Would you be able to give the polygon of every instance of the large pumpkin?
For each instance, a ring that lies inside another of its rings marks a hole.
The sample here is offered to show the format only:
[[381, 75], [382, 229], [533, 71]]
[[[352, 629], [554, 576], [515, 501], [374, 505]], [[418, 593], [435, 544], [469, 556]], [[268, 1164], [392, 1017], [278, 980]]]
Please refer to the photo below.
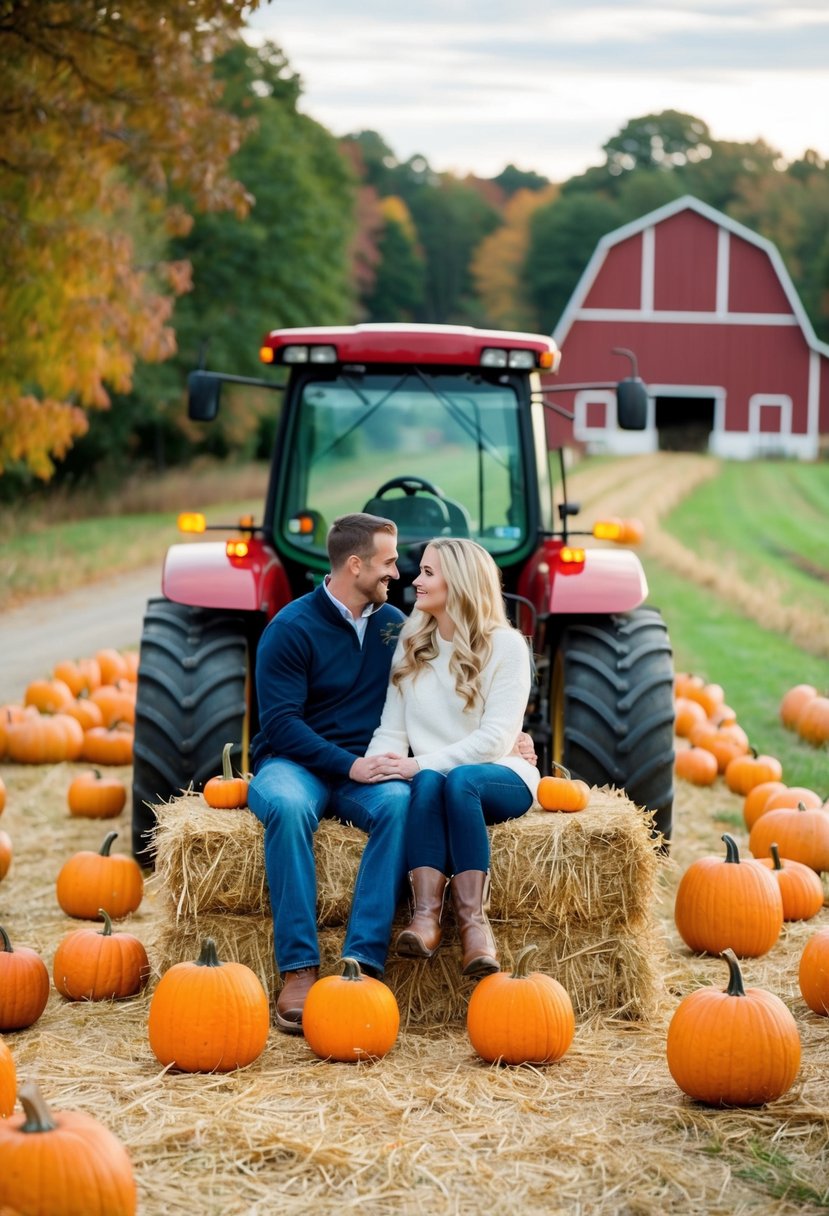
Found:
[[56, 888], [58, 902], [65, 914], [80, 919], [101, 920], [100, 909], [105, 908], [112, 919], [119, 920], [138, 909], [143, 895], [143, 877], [141, 869], [134, 859], [125, 855], [110, 855], [111, 845], [119, 833], [113, 831], [107, 834], [98, 852], [80, 851], [66, 861], [58, 874]]
[[782, 781], [763, 782], [755, 786], [746, 794], [743, 805], [743, 816], [746, 826], [750, 830], [756, 820], [765, 812], [767, 803], [771, 796], [788, 788]]
[[103, 929], [81, 928], [67, 935], [57, 947], [53, 962], [53, 978], [57, 991], [69, 1000], [98, 1000], [121, 999], [136, 995], [144, 988], [149, 976], [149, 964], [145, 948], [139, 939], [128, 933], [113, 934], [110, 917], [105, 909], [99, 909], [105, 925]]
[[829, 927], [825, 927], [809, 938], [801, 955], [798, 975], [800, 988], [803, 998], [812, 1011], [818, 1014], [829, 1015]]
[[4, 1040], [0, 1037], [0, 1118], [6, 1118], [11, 1115], [14, 1109], [17, 1086], [15, 1064], [11, 1053]]
[[133, 1216], [137, 1209], [136, 1185], [129, 1156], [120, 1141], [94, 1117], [82, 1111], [50, 1111], [36, 1084], [28, 1083], [20, 1087], [19, 1097], [24, 1113], [0, 1122], [0, 1204], [27, 1216]]
[[779, 885], [768, 870], [753, 861], [741, 861], [736, 843], [727, 833], [722, 838], [726, 845], [726, 857], [705, 856], [692, 863], [681, 877], [675, 900], [675, 921], [680, 935], [692, 951], [720, 954], [730, 946], [740, 957], [756, 957], [767, 953], [778, 939], [783, 923], [783, 906]]
[[777, 843], [781, 857], [797, 861], [818, 872], [829, 871], [829, 815], [825, 810], [817, 808], [806, 808], [802, 802], [797, 808], [782, 808], [766, 812], [756, 822], [750, 832], [749, 846], [754, 858], [770, 857], [771, 843]]
[[188, 1072], [225, 1072], [248, 1065], [258, 1058], [266, 1045], [270, 1023], [268, 998], [256, 974], [242, 963], [218, 961], [214, 940], [206, 938], [197, 961], [176, 963], [162, 976], [151, 998], [148, 1026], [150, 1047], [160, 1063]]
[[735, 758], [727, 765], [724, 776], [726, 784], [732, 792], [745, 796], [757, 785], [782, 780], [782, 765], [778, 758], [765, 754], [759, 754], [752, 748], [749, 753]]
[[823, 885], [817, 873], [806, 865], [790, 859], [781, 860], [777, 844], [773, 842], [770, 846], [771, 857], [761, 859], [760, 864], [768, 866], [779, 884], [783, 903], [784, 919], [788, 921], [807, 920], [816, 915], [824, 905]]
[[697, 989], [681, 1001], [670, 1022], [667, 1038], [667, 1063], [674, 1081], [691, 1098], [717, 1106], [758, 1106], [774, 1100], [786, 1093], [794, 1081], [800, 1066], [801, 1046], [797, 1025], [787, 1007], [776, 995], [762, 989], [744, 987], [739, 965], [733, 951], [727, 949], [722, 953], [729, 965], [729, 982], [725, 992], [709, 987]]
[[104, 726], [92, 728], [84, 731], [80, 758], [92, 764], [129, 766], [133, 761], [134, 729], [127, 723], [120, 723], [110, 728]]
[[501, 1061], [508, 1064], [549, 1063], [564, 1055], [572, 1043], [575, 1030], [574, 1010], [568, 993], [556, 979], [540, 972], [528, 972], [528, 958], [537, 948], [529, 944], [518, 955], [512, 973], [498, 972], [481, 979], [470, 997], [467, 1013], [467, 1029], [473, 1048], [487, 1062]]
[[8, 934], [0, 925], [0, 1032], [23, 1029], [33, 1024], [41, 1015], [47, 1003], [49, 994], [49, 976], [45, 963], [35, 951], [26, 947], [12, 947]]
[[116, 817], [125, 806], [127, 797], [126, 784], [120, 779], [110, 775], [105, 776], [97, 769], [81, 771], [70, 784], [67, 794], [68, 806], [71, 816], [104, 819]]
[[363, 974], [357, 960], [346, 958], [343, 962], [343, 975], [320, 978], [311, 988], [304, 1006], [302, 1022], [303, 1033], [310, 1048], [319, 1058], [347, 1062], [379, 1058], [385, 1055], [395, 1043], [399, 1028], [399, 1010], [393, 993], [383, 982]]

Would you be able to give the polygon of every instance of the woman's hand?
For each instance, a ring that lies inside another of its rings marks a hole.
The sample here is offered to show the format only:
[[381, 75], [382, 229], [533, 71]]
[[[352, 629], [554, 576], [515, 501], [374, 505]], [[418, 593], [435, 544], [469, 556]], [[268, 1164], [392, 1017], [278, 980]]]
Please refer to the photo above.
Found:
[[390, 780], [410, 780], [419, 769], [415, 760], [392, 753], [387, 753], [368, 757], [359, 757], [353, 764], [349, 774], [351, 780], [361, 783], [374, 783]]

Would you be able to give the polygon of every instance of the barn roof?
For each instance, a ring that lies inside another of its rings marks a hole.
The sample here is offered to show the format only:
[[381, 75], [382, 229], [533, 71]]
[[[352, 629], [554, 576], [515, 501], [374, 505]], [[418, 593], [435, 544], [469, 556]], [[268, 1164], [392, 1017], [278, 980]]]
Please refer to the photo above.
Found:
[[[662, 206], [601, 237], [553, 333], [555, 343], [562, 345], [604, 263], [606, 255], [611, 248], [685, 210], [691, 210], [718, 226], [760, 249], [768, 256], [807, 344], [820, 354], [829, 357], [829, 345], [820, 341], [817, 337], [779, 252], [774, 244], [751, 229], [693, 196], [685, 195]], [[660, 317], [657, 312], [647, 319], [649, 323], [658, 323]]]

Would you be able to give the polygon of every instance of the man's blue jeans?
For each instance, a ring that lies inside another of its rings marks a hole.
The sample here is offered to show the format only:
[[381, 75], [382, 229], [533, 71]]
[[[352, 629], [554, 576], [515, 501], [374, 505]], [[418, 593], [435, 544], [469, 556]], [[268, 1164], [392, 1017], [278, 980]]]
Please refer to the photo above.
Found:
[[408, 782], [392, 781], [364, 784], [342, 779], [325, 779], [282, 757], [265, 760], [251, 781], [248, 794], [249, 807], [265, 827], [265, 863], [274, 923], [274, 952], [280, 973], [319, 965], [316, 868], [313, 848], [314, 834], [323, 816], [356, 826], [368, 835], [356, 880], [342, 956], [351, 957], [383, 974], [394, 915], [406, 872], [405, 835], [410, 789]]

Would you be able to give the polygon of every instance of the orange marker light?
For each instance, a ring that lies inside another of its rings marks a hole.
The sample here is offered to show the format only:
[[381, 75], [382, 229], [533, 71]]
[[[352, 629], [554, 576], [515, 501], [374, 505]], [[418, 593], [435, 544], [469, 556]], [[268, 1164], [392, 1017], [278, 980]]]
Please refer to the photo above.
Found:
[[242, 558], [247, 556], [249, 551], [249, 546], [247, 541], [241, 540], [228, 540], [226, 543], [226, 553], [228, 557]]
[[264, 346], [260, 348], [259, 354], [260, 362], [267, 364], [273, 364], [275, 356], [274, 351], [271, 347]]
[[621, 538], [622, 532], [622, 521], [617, 519], [609, 519], [607, 520], [600, 520], [595, 522], [592, 531], [593, 536], [598, 539], [617, 541]]
[[569, 564], [579, 564], [584, 563], [586, 554], [583, 548], [564, 546], [559, 552], [559, 558], [562, 563]]
[[177, 521], [178, 530], [184, 533], [203, 533], [206, 529], [206, 519], [203, 513], [189, 512], [178, 514]]

